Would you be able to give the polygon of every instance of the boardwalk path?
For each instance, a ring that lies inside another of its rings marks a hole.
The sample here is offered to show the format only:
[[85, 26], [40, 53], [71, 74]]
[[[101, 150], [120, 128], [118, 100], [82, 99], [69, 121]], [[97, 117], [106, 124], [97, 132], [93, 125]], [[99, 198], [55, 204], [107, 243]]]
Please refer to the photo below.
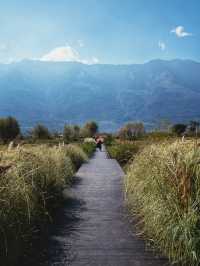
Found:
[[138, 238], [130, 228], [123, 204], [122, 181], [123, 173], [118, 163], [114, 160], [108, 159], [105, 151], [100, 152], [96, 152], [94, 157], [88, 163], [83, 165], [78, 172], [76, 178], [76, 182], [73, 186], [70, 193], [72, 198], [72, 207], [66, 206], [56, 221], [55, 229], [50, 238], [49, 245], [48, 261], [42, 263], [37, 265], [60, 266], [68, 265], [73, 266], [159, 266], [167, 265], [165, 259], [158, 258], [149, 251], [145, 250], [144, 242]]

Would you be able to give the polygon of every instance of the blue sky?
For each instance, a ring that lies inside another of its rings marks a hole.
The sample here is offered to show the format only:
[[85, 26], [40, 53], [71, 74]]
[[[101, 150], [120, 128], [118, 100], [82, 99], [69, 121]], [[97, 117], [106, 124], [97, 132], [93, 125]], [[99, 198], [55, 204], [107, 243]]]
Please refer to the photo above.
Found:
[[77, 61], [90, 64], [95, 63], [105, 63], [120, 64], [141, 63], [158, 58], [164, 59], [185, 58], [200, 61], [200, 51], [199, 47], [200, 39], [200, 15], [199, 17], [200, 4], [200, 0], [82, 0], [7, 0], [0, 4], [0, 62], [6, 63], [26, 58], [31, 59], [38, 59], [46, 61]]

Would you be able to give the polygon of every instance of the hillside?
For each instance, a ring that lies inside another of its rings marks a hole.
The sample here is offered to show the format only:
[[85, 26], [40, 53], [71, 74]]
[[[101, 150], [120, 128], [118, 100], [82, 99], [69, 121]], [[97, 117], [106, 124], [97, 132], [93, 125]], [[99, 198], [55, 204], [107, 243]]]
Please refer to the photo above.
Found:
[[163, 118], [167, 118], [174, 122], [181, 122], [200, 118], [200, 63], [188, 60], [174, 60], [170, 61], [154, 60], [144, 64], [126, 65], [86, 65], [78, 63], [61, 62], [55, 63], [25, 60], [25, 61], [4, 65], [6, 64], [0, 64], [0, 116], [14, 115], [21, 122], [24, 128], [28, 128], [38, 122], [44, 123], [51, 128], [62, 128], [64, 123], [83, 123], [87, 120], [96, 119], [100, 124], [102, 129], [107, 130], [113, 130], [119, 127], [124, 122], [136, 120], [141, 120], [150, 125]]

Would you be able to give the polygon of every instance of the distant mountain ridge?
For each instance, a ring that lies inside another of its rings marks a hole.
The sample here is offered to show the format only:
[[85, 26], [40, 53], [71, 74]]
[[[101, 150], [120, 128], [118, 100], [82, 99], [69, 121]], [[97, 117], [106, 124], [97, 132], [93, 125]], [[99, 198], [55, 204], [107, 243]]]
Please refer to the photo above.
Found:
[[148, 125], [152, 125], [160, 119], [168, 119], [174, 122], [185, 122], [193, 119], [200, 120], [200, 63], [189, 60], [173, 60], [169, 61], [159, 60], [154, 60], [144, 64], [122, 65], [85, 65], [80, 63], [66, 62], [46, 62], [25, 60], [17, 63], [7, 64], [0, 64], [0, 116], [4, 116], [13, 115], [18, 119], [24, 128], [28, 128], [39, 122], [43, 123], [53, 129], [61, 129], [65, 123], [76, 123], [81, 124], [88, 120], [95, 120], [99, 122], [103, 130], [115, 130], [127, 121], [143, 121]]

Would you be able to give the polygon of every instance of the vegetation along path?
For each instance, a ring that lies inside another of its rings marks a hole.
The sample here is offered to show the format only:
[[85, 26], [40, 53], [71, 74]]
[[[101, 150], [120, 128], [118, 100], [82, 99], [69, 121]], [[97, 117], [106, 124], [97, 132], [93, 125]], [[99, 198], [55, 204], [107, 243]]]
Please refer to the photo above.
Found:
[[128, 221], [125, 209], [123, 205], [123, 195], [122, 182], [123, 172], [116, 160], [109, 159], [105, 150], [101, 151], [97, 151], [92, 159], [81, 167], [76, 176], [76, 180], [70, 192], [71, 201], [70, 206], [65, 206], [54, 225], [54, 229], [50, 236], [48, 247], [48, 257], [46, 263], [42, 262], [38, 265], [64, 266], [68, 265], [75, 266], [129, 266], [156, 266], [167, 265], [166, 259], [160, 257], [156, 257], [152, 252], [147, 250], [143, 241], [136, 236]]

